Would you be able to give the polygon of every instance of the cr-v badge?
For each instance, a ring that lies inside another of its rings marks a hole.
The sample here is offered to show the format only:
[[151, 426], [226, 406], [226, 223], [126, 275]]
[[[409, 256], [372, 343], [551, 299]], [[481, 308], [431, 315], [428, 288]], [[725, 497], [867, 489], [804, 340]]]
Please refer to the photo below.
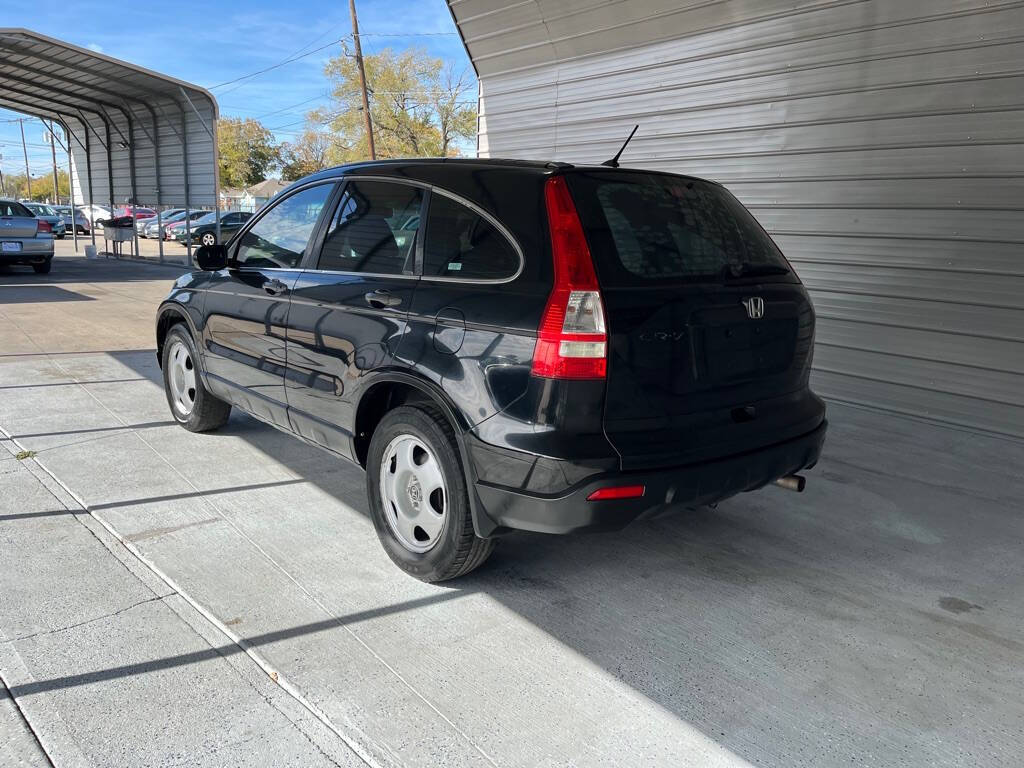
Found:
[[764, 314], [764, 301], [762, 297], [751, 297], [741, 300], [744, 306], [750, 319], [761, 319]]

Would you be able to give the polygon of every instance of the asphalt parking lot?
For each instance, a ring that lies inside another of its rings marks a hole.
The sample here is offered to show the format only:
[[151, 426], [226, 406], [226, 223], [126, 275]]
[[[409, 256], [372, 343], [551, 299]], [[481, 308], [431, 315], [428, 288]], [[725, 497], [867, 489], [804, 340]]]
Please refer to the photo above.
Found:
[[50, 275], [0, 268], [0, 737], [14, 765], [91, 765], [728, 766], [1017, 766], [1024, 751], [1024, 447], [1019, 443], [834, 404], [826, 453], [801, 496], [772, 487], [704, 509], [639, 522], [621, 533], [570, 537], [510, 535], [482, 569], [455, 583], [428, 586], [400, 574], [380, 548], [367, 515], [362, 472], [236, 412], [222, 432], [196, 436], [176, 427], [169, 415], [154, 351], [153, 310], [178, 272], [168, 266], [58, 257]]
[[[188, 258], [188, 250], [184, 245], [172, 240], [161, 241], [157, 239], [138, 237], [138, 255], [133, 253], [135, 241], [126, 242], [118, 246], [125, 257], [159, 262], [162, 254], [165, 263], [184, 266]], [[59, 253], [81, 256], [85, 256], [85, 247], [94, 244], [91, 236], [79, 235], [76, 242], [69, 233], [62, 241], [58, 241]], [[103, 228], [97, 228], [95, 246], [98, 253], [111, 252], [115, 246], [113, 242], [103, 240]]]

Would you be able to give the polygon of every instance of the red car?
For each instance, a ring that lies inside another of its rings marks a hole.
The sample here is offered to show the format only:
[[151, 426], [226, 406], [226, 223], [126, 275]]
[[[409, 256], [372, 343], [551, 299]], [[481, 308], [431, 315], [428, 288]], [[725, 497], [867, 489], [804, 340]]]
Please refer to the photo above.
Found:
[[[148, 219], [156, 216], [156, 212], [154, 209], [143, 207], [134, 207], [135, 212], [134, 217], [137, 219]], [[115, 216], [119, 217], [124, 216], [133, 216], [133, 210], [131, 206], [125, 206], [120, 208], [115, 212]]]

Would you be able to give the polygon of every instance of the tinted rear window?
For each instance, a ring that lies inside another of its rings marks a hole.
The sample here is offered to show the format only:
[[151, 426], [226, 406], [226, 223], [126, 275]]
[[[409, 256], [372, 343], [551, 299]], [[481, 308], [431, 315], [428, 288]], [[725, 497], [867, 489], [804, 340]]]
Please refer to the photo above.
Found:
[[34, 218], [34, 214], [30, 210], [20, 203], [13, 201], [0, 201], [0, 216], [12, 216]]
[[743, 265], [789, 267], [781, 253], [748, 211], [726, 190], [718, 185], [677, 176], [616, 171], [594, 171], [568, 174], [569, 185], [586, 232], [602, 283], [612, 285], [639, 285], [653, 282], [719, 279], [732, 267]]

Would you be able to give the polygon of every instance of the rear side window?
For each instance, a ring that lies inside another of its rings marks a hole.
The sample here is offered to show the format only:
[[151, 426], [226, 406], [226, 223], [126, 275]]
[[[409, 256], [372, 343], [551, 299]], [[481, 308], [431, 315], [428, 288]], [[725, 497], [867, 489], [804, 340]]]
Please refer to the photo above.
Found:
[[323, 270], [380, 274], [412, 274], [414, 270], [414, 250], [423, 196], [422, 189], [411, 185], [386, 182], [353, 180], [347, 183], [327, 231], [317, 268]]
[[423, 277], [444, 277], [471, 280], [489, 280], [512, 278], [520, 268], [520, 255], [506, 236], [484, 217], [465, 205], [439, 193], [433, 193], [430, 200], [424, 250]]
[[[288, 197], [272, 206], [241, 238], [236, 254], [236, 260], [241, 266], [263, 268], [293, 268], [299, 265], [320, 214], [334, 188], [333, 184], [327, 183], [307, 188]], [[210, 223], [214, 222], [217, 216], [211, 215]]]
[[719, 279], [731, 269], [770, 266], [788, 269], [785, 259], [747, 210], [724, 188], [708, 182], [661, 174], [598, 171], [568, 174], [569, 184], [595, 258], [602, 283], [616, 285], [637, 285], [666, 280]]

